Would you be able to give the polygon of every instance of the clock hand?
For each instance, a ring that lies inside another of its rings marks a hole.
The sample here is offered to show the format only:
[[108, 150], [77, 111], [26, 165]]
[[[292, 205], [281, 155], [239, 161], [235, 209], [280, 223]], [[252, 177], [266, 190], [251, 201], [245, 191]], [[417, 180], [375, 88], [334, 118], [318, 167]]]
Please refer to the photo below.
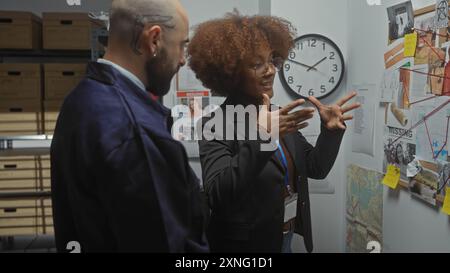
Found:
[[320, 74], [322, 75], [320, 76], [326, 77], [328, 76], [324, 73], [318, 70], [317, 69], [317, 68], [309, 66], [309, 65], [304, 64], [300, 62], [289, 59], [287, 60], [293, 63], [298, 64], [305, 67], [311, 68], [311, 70], [313, 70], [319, 73]]
[[317, 71], [317, 69], [308, 65], [304, 64], [300, 62], [289, 59], [287, 60], [293, 63], [298, 64], [307, 68], [309, 68], [309, 69], [308, 71], [313, 69]]
[[315, 67], [328, 58], [326, 57], [325, 57], [322, 59], [307, 70], [308, 71], [313, 70], [311, 69], [315, 69]]

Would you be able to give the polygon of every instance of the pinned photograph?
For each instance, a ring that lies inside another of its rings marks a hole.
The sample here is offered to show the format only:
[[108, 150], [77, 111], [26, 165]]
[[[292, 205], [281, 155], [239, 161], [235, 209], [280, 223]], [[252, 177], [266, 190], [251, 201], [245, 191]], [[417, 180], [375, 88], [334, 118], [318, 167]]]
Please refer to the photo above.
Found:
[[414, 160], [414, 156], [416, 152], [416, 145], [413, 143], [409, 143], [405, 141], [398, 141], [394, 142], [394, 137], [390, 137], [385, 140], [384, 146], [384, 153], [383, 168], [383, 172], [386, 172], [388, 165], [394, 165], [400, 168], [400, 179], [403, 181], [408, 181], [408, 174], [407, 176], [408, 164]]
[[410, 179], [409, 186], [410, 193], [414, 196], [426, 202], [431, 205], [436, 206], [436, 198], [439, 182], [440, 177], [439, 170], [437, 164], [424, 161], [419, 161], [422, 166], [421, 171], [416, 175]]
[[404, 37], [404, 35], [408, 34], [413, 32], [414, 24], [414, 14], [412, 5], [411, 0], [403, 3], [387, 8], [389, 23], [389, 41], [391, 42], [400, 38]]
[[442, 161], [438, 161], [438, 169], [439, 175], [437, 193], [435, 194], [445, 196], [447, 186], [450, 185], [449, 181], [450, 179], [450, 163], [448, 162]]

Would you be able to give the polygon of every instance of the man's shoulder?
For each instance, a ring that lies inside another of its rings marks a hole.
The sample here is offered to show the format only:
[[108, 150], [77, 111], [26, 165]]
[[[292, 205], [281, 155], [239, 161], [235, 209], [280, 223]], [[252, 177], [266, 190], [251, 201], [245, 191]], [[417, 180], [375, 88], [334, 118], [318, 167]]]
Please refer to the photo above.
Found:
[[66, 98], [61, 108], [60, 115], [61, 121], [65, 123], [69, 126], [75, 126], [81, 128], [88, 126], [91, 129], [96, 128], [108, 131], [118, 127], [128, 126], [129, 122], [122, 102], [119, 97], [117, 87], [113, 85], [110, 85], [85, 77]]

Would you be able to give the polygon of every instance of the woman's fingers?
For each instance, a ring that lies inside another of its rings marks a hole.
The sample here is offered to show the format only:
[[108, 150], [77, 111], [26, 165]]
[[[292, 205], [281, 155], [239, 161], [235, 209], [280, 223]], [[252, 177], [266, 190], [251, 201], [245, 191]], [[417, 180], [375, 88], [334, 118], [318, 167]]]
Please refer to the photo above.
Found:
[[354, 91], [344, 97], [340, 100], [337, 103], [338, 106], [342, 106], [343, 105], [357, 95], [356, 91]]
[[362, 105], [359, 103], [355, 103], [353, 104], [352, 104], [348, 106], [342, 107], [341, 109], [342, 113], [345, 113], [358, 108]]
[[318, 99], [312, 96], [308, 97], [308, 100], [315, 106], [319, 109], [322, 105]]
[[353, 119], [353, 115], [344, 115], [342, 118], [343, 122], [344, 121], [352, 120]]
[[298, 124], [289, 128], [286, 130], [286, 134], [297, 132], [297, 131], [305, 128], [310, 125], [309, 124], [308, 122], [305, 122]]
[[[288, 121], [289, 120], [294, 120], [292, 121], [300, 120], [305, 117], [307, 117], [312, 116], [315, 111], [315, 109], [313, 108], [308, 108], [300, 110], [299, 110], [286, 115]], [[299, 123], [298, 121], [297, 123]]]
[[290, 111], [299, 106], [305, 103], [305, 100], [303, 99], [299, 99], [285, 106], [279, 110], [282, 115], [288, 114]]
[[338, 123], [338, 128], [344, 130], [346, 129], [346, 126], [342, 123]]

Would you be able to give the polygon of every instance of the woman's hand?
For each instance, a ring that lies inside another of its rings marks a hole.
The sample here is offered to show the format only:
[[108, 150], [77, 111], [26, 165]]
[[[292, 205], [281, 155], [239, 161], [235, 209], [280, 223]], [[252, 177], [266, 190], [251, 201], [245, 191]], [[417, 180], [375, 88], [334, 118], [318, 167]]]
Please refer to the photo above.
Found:
[[[259, 114], [258, 121], [258, 125], [277, 139], [285, 135], [290, 133], [295, 132], [308, 126], [307, 120], [311, 119], [315, 110], [314, 108], [309, 108], [300, 110], [290, 113], [293, 109], [305, 103], [305, 99], [300, 99], [293, 102], [275, 111], [270, 111], [270, 99], [267, 94], [263, 94], [263, 106]], [[276, 135], [278, 131], [278, 137]]]
[[318, 109], [321, 120], [325, 127], [330, 130], [335, 130], [339, 129], [346, 130], [345, 121], [353, 119], [353, 115], [347, 114], [346, 113], [358, 108], [362, 105], [359, 103], [354, 103], [348, 106], [344, 105], [358, 94], [355, 91], [344, 97], [335, 104], [331, 105], [324, 105], [318, 100], [314, 97], [311, 96], [307, 99]]

